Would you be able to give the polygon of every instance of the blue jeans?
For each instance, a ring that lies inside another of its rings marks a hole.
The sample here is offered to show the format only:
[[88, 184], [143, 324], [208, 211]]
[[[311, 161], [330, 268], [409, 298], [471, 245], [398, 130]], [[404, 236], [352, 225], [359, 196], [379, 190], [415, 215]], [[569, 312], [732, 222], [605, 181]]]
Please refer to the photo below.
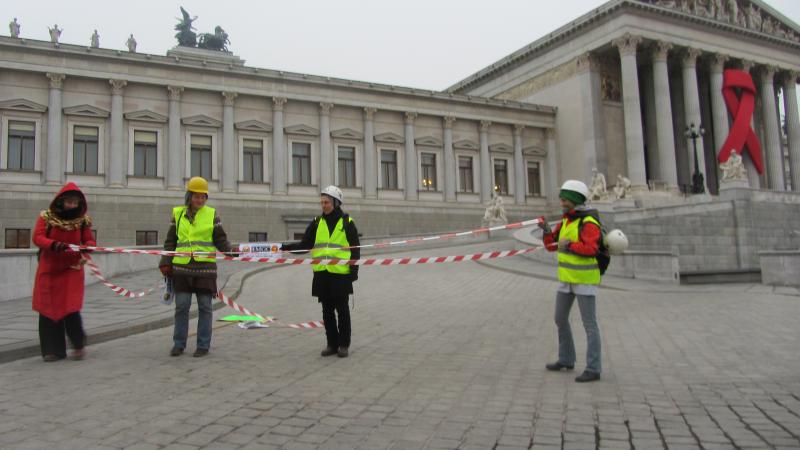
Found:
[[[577, 295], [580, 312], [587, 339], [587, 359], [586, 370], [595, 373], [601, 373], [601, 340], [596, 317], [596, 304], [595, 296], [589, 296]], [[558, 292], [556, 299], [555, 322], [558, 328], [559, 348], [559, 363], [572, 366], [575, 364], [576, 357], [573, 337], [569, 321], [569, 314], [577, 294], [572, 293]]]
[[[174, 334], [173, 336], [174, 346], [182, 349], [186, 347], [189, 324], [189, 313], [192, 301], [192, 293], [186, 292], [176, 292], [175, 299]], [[211, 294], [196, 294], [199, 309], [197, 333], [197, 349], [209, 349], [210, 347], [212, 332], [212, 298]]]

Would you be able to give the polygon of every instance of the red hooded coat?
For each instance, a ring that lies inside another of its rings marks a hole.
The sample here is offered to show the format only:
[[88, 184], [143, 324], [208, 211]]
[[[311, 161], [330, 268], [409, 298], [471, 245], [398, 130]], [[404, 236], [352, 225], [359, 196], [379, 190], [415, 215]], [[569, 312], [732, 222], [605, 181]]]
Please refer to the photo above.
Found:
[[54, 242], [60, 242], [71, 244], [96, 245], [92, 233], [90, 220], [86, 215], [88, 206], [84, 195], [75, 183], [67, 183], [59, 192], [50, 205], [49, 212], [55, 211], [57, 199], [68, 192], [75, 193], [82, 198], [80, 217], [86, 217], [82, 225], [75, 226], [70, 230], [50, 224], [40, 215], [37, 220], [33, 235], [33, 243], [41, 249], [33, 292], [33, 309], [49, 319], [57, 321], [72, 313], [82, 310], [84, 293], [84, 271], [80, 261], [80, 253], [70, 251], [56, 252], [51, 249]]

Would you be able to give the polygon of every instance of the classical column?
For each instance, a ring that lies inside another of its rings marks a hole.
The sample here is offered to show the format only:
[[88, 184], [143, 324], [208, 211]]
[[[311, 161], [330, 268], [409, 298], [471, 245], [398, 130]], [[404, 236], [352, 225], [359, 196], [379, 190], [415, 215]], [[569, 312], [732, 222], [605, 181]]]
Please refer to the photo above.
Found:
[[525, 127], [518, 124], [514, 126], [513, 136], [514, 156], [515, 184], [515, 200], [516, 204], [523, 205], [526, 201], [526, 185], [525, 180], [526, 170], [522, 152], [522, 134]]
[[126, 80], [112, 79], [108, 81], [110, 82], [112, 95], [111, 101], [109, 166], [108, 181], [110, 187], [123, 187], [125, 182], [125, 174], [124, 165], [127, 160], [127, 153], [124, 142], [123, 135], [123, 92], [124, 88], [127, 84]]
[[559, 201], [558, 167], [556, 143], [556, 134], [554, 128], [546, 128], [544, 131], [544, 136], [546, 141], [547, 153], [546, 160], [547, 172], [545, 176], [548, 202], [552, 204], [557, 204]]
[[287, 153], [284, 136], [284, 119], [283, 108], [288, 99], [281, 97], [273, 97], [273, 168], [272, 193], [287, 193]]
[[61, 184], [62, 179], [62, 175], [65, 171], [62, 159], [62, 144], [61, 140], [62, 134], [62, 88], [65, 75], [57, 73], [47, 73], [46, 75], [50, 81], [48, 112], [47, 143], [47, 153], [45, 171], [45, 184]]
[[586, 177], [590, 177], [593, 168], [597, 168], [602, 172], [608, 172], [608, 161], [605, 143], [605, 130], [602, 107], [601, 78], [597, 69], [597, 57], [588, 52], [576, 58], [576, 66], [581, 92], [583, 149], [585, 164], [582, 168]]
[[632, 183], [632, 187], [640, 189], [646, 189], [646, 177], [642, 123], [636, 55], [637, 46], [642, 41], [641, 37], [627, 34], [623, 37], [613, 41], [613, 45], [617, 46], [620, 51], [623, 92], [624, 119], [626, 139], [626, 152], [628, 172], [628, 177]]
[[418, 200], [417, 171], [417, 162], [414, 138], [414, 121], [417, 116], [416, 112], [405, 112], [405, 150], [404, 154], [405, 166], [405, 196], [406, 200]]
[[363, 180], [364, 192], [366, 198], [377, 198], [377, 169], [378, 165], [376, 155], [374, 143], [374, 123], [373, 118], [377, 108], [366, 107], [364, 110], [364, 172]]
[[223, 100], [223, 116], [222, 163], [222, 188], [223, 192], [235, 192], [237, 187], [238, 157], [236, 150], [234, 134], [234, 103], [238, 94], [237, 92], [222, 92]]
[[445, 201], [456, 201], [456, 187], [457, 167], [453, 147], [453, 142], [452, 125], [456, 119], [454, 116], [445, 116], [443, 119], [443, 125], [444, 129], [443, 133], [444, 155], [444, 173]]
[[184, 88], [179, 86], [167, 86], [169, 101], [168, 124], [169, 146], [168, 144], [167, 185], [168, 189], [183, 189], [183, 182], [182, 178], [184, 162], [184, 150], [181, 146], [181, 107], [180, 98]]
[[[761, 186], [761, 176], [758, 172], [752, 160], [749, 156], [742, 155], [743, 157], [743, 162], [747, 173], [749, 186], [755, 189], [759, 189]], [[741, 62], [743, 71], [750, 73], [754, 65], [755, 64], [751, 61], [744, 60]], [[754, 114], [750, 122], [750, 127], [756, 134], [760, 134], [755, 127], [757, 111], [754, 111]]]
[[319, 155], [320, 173], [319, 184], [321, 188], [334, 184], [335, 177], [334, 173], [336, 165], [331, 144], [330, 127], [330, 112], [334, 105], [331, 103], [322, 102], [320, 105], [320, 150]]
[[727, 55], [717, 54], [713, 56], [710, 67], [710, 76], [711, 96], [714, 140], [715, 148], [715, 158], [727, 138], [729, 131], [728, 113], [722, 93], [724, 66], [729, 57]]
[[667, 58], [672, 45], [664, 42], [657, 42], [653, 51], [653, 75], [655, 96], [657, 141], [659, 161], [659, 178], [665, 182], [669, 189], [677, 190], [678, 184], [676, 159], [669, 78]]
[[[696, 65], [697, 58], [701, 53], [699, 49], [687, 48], [682, 59], [682, 66], [684, 98], [686, 113], [685, 121], [687, 126], [693, 123], [699, 131], [701, 125], [701, 117]], [[702, 135], [696, 138], [698, 171], [703, 175], [706, 192], [708, 192], [708, 178], [705, 165], [704, 148], [704, 139]], [[687, 145], [689, 157], [690, 177], [695, 173], [694, 141], [687, 138]]]
[[775, 68], [770, 66], [764, 66], [760, 72], [760, 86], [763, 108], [763, 121], [764, 121], [767, 167], [767, 174], [769, 189], [776, 191], [785, 191], [783, 158], [784, 159], [780, 134], [779, 123], [776, 111], [775, 93], [773, 84], [774, 80]]
[[790, 173], [792, 190], [796, 192], [800, 192], [800, 114], [798, 114], [797, 92], [796, 85], [799, 74], [793, 71], [788, 73], [784, 80], [783, 94], [788, 138], [790, 169]]
[[492, 193], [494, 189], [491, 173], [492, 171], [488, 140], [488, 132], [493, 122], [484, 120], [480, 122], [480, 185], [481, 201], [484, 203], [488, 202], [492, 197]]

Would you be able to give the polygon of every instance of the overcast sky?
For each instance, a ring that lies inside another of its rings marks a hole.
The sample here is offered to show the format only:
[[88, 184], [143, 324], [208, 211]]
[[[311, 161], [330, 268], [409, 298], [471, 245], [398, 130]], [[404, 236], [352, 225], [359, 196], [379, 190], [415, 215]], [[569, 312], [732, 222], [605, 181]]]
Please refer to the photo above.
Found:
[[[162, 55], [176, 44], [174, 27], [180, 14], [179, 4], [199, 19], [194, 23], [198, 33], [211, 32], [218, 24], [230, 34], [230, 49], [250, 66], [439, 90], [443, 89], [604, 3], [600, 0], [385, 0], [227, 1], [189, 0], [179, 2], [159, 0], [120, 1], [98, 0], [45, 1], [28, 0], [16, 2], [7, 1], [3, 7], [6, 23], [16, 16], [21, 26], [21, 37], [48, 40], [47, 27], [57, 23], [63, 30], [61, 42], [87, 45], [94, 28], [100, 33], [100, 47], [124, 49], [127, 36], [132, 32], [138, 42], [138, 51]], [[768, 0], [769, 4], [796, 23], [800, 23], [800, 0]], [[5, 25], [1, 34], [9, 35]]]

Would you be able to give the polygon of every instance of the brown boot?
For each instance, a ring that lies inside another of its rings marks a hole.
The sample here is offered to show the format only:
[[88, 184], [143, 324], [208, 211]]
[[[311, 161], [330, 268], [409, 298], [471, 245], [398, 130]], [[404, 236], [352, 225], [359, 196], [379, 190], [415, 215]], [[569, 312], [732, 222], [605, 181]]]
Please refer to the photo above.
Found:
[[322, 350], [321, 355], [323, 357], [331, 356], [332, 355], [337, 354], [337, 350], [329, 346]]
[[60, 357], [54, 354], [48, 354], [43, 356], [43, 361], [46, 362], [53, 362], [57, 361], [61, 359]]
[[84, 348], [80, 348], [82, 349], [76, 349], [72, 351], [69, 357], [70, 360], [77, 361], [82, 360], [86, 356], [86, 352]]
[[208, 355], [209, 353], [209, 349], [203, 348], [197, 348], [195, 352], [193, 353], [193, 357], [203, 357]]
[[170, 352], [169, 355], [173, 357], [175, 357], [179, 356], [183, 354], [184, 350], [183, 348], [175, 347], [173, 347]]

